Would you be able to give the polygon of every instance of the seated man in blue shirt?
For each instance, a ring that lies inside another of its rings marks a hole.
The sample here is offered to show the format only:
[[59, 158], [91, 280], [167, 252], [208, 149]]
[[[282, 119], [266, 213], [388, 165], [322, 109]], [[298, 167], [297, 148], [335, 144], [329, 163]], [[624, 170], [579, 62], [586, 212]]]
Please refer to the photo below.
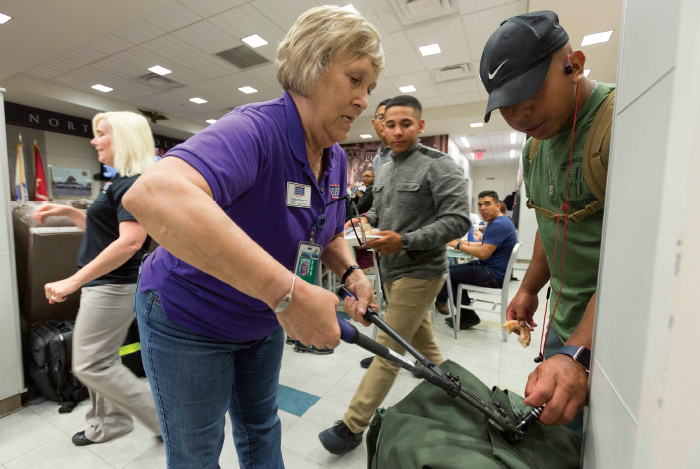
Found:
[[[514, 225], [508, 218], [502, 215], [500, 209], [501, 203], [496, 192], [492, 191], [482, 191], [478, 197], [478, 209], [483, 220], [488, 224], [480, 242], [465, 241], [457, 239], [447, 245], [479, 259], [468, 263], [450, 266], [450, 275], [455, 301], [459, 284], [466, 284], [494, 288], [501, 288], [507, 267], [513, 248], [518, 241]], [[461, 314], [460, 321], [460, 330], [468, 329], [480, 323], [480, 317], [471, 309], [464, 309]], [[449, 314], [447, 287], [446, 284], [437, 297], [436, 304], [438, 311], [444, 314]], [[463, 290], [462, 304], [469, 304], [470, 300], [467, 290]], [[447, 317], [446, 322], [453, 328], [452, 317]]]

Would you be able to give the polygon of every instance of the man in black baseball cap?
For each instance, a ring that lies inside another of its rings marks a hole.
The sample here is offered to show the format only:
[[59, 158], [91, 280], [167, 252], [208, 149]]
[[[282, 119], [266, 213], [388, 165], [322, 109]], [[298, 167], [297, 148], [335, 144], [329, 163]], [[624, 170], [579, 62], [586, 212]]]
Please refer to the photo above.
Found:
[[[591, 349], [602, 229], [605, 182], [602, 186], [602, 201], [597, 187], [593, 192], [583, 171], [583, 161], [590, 161], [590, 145], [586, 146], [589, 131], [594, 123], [610, 131], [615, 86], [592, 81], [584, 76], [585, 55], [580, 50], [572, 51], [568, 36], [555, 13], [541, 10], [504, 20], [485, 45], [480, 66], [481, 79], [489, 95], [485, 118], [488, 123], [491, 112], [497, 109], [512, 128], [531, 137], [523, 148], [523, 175], [529, 208], [535, 208], [538, 225], [532, 260], [518, 292], [507, 308], [507, 320], [517, 320], [522, 327], [535, 327], [534, 315], [538, 308], [538, 293], [551, 279], [552, 291], [550, 310], [552, 326], [548, 333], [544, 350], [544, 361], [529, 376], [525, 391], [527, 405], [535, 407], [546, 404], [540, 423], [557, 425], [565, 424], [581, 436], [583, 425], [582, 411], [588, 400], [588, 363], [585, 359]], [[596, 209], [575, 220], [569, 218], [566, 228], [558, 213], [566, 203], [570, 215], [595, 205]], [[609, 141], [597, 156], [603, 172], [607, 173]], [[610, 109], [610, 121], [597, 118], [599, 109]], [[565, 259], [560, 269], [564, 239], [566, 243]]]

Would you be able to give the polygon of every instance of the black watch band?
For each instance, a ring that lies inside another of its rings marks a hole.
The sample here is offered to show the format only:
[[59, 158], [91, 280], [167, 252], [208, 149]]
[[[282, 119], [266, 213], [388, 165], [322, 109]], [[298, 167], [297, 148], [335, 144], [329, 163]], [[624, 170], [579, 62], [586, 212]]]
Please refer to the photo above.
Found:
[[401, 235], [402, 243], [402, 249], [407, 251], [409, 242], [407, 235], [403, 234]]
[[556, 354], [562, 354], [570, 356], [571, 358], [585, 368], [588, 373], [590, 369], [591, 351], [587, 348], [582, 346], [564, 345]]
[[353, 265], [349, 267], [343, 275], [341, 281], [342, 284], [346, 284], [345, 283], [349, 275], [354, 271], [359, 269], [361, 268], [357, 265]]

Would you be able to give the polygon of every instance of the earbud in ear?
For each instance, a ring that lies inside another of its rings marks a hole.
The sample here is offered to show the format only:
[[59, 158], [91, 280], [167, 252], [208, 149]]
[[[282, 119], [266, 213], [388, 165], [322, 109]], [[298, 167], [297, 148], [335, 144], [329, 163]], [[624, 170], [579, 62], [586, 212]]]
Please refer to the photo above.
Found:
[[573, 72], [573, 67], [571, 63], [570, 62], [570, 55], [568, 55], [566, 64], [564, 68], [566, 74], [572, 74]]

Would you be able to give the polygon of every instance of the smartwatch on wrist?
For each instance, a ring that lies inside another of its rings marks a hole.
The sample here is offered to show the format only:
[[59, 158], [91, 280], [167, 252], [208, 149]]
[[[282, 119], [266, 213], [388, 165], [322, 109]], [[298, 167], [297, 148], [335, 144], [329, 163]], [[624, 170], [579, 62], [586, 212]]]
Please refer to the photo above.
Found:
[[590, 367], [591, 351], [585, 347], [581, 346], [566, 345], [561, 348], [557, 354], [562, 354], [570, 356], [572, 359], [580, 365], [588, 372], [590, 371]]
[[458, 242], [455, 247], [455, 249], [460, 250], [460, 247], [465, 243], [461, 242]]
[[285, 295], [277, 306], [274, 310], [275, 313], [279, 313], [284, 311], [289, 305], [292, 299], [292, 294], [294, 289], [295, 281], [296, 276], [293, 273], [292, 281], [292, 285], [290, 291]]

